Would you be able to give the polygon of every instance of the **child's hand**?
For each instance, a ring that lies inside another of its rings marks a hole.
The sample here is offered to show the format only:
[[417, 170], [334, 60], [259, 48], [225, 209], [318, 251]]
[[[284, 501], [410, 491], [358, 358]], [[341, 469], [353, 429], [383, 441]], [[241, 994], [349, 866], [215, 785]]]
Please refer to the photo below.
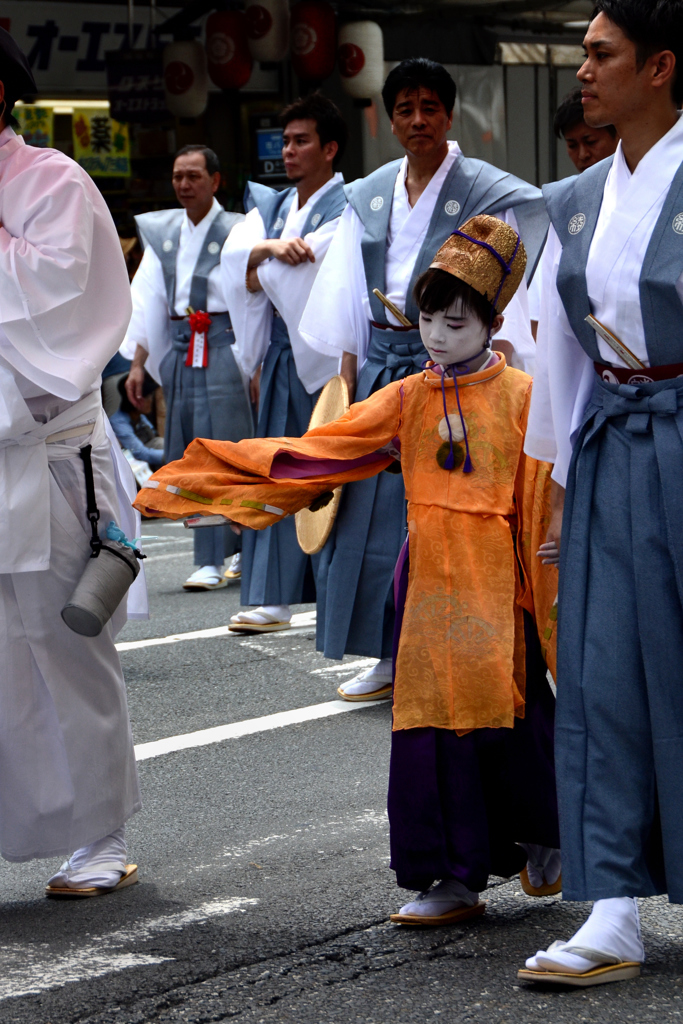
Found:
[[556, 541], [550, 541], [541, 545], [536, 555], [542, 560], [542, 564], [547, 565], [559, 565], [560, 555], [559, 546]]

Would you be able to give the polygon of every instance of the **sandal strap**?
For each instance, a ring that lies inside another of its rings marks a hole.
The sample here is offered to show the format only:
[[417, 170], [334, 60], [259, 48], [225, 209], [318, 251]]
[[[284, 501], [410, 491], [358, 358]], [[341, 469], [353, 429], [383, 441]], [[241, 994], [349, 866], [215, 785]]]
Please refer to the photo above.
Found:
[[580, 956], [592, 962], [611, 965], [617, 965], [623, 963], [623, 959], [606, 951], [593, 948], [567, 944], [563, 946], [562, 951], [568, 953]]

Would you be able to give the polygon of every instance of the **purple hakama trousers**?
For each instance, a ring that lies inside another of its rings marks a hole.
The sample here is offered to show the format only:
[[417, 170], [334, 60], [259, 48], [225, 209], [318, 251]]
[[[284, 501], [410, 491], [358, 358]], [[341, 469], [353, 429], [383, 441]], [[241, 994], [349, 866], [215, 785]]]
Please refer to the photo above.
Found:
[[[546, 677], [546, 667], [532, 617], [524, 611], [527, 677], [525, 718], [515, 720], [514, 728], [484, 728], [459, 737], [454, 731], [429, 727], [392, 732], [388, 809], [390, 828], [391, 866], [396, 873], [397, 884], [403, 888], [424, 891], [436, 880], [457, 879], [473, 892], [484, 891], [490, 874], [509, 878], [526, 865], [527, 855], [517, 843], [531, 843], [554, 848], [560, 847], [554, 763], [554, 722], [555, 700]], [[405, 587], [401, 587], [401, 559], [397, 573], [397, 633], [401, 624]]]

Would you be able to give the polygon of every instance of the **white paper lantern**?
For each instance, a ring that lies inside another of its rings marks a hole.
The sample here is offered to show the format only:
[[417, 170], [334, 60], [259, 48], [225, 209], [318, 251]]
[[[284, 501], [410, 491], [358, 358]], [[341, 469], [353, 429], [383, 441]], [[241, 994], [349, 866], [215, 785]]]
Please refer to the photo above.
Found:
[[208, 97], [208, 78], [206, 53], [201, 43], [192, 41], [170, 43], [164, 47], [163, 60], [165, 96], [168, 110], [173, 114], [182, 118], [192, 118], [200, 116], [206, 108]]
[[245, 9], [250, 52], [253, 58], [261, 62], [275, 62], [283, 60], [286, 56], [289, 48], [289, 34], [290, 14], [288, 0], [246, 0]]
[[361, 21], [343, 25], [339, 31], [338, 50], [338, 64], [343, 86], [347, 93], [357, 99], [369, 99], [380, 93], [384, 82], [384, 55], [382, 30], [377, 23], [370, 21]]

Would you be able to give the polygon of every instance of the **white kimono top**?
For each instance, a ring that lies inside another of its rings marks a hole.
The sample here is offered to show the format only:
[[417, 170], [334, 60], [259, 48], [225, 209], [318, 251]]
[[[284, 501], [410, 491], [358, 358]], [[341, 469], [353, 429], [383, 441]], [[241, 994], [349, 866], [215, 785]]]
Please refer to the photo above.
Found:
[[[265, 226], [258, 209], [254, 208], [232, 231], [222, 252], [221, 269], [236, 340], [233, 352], [242, 372], [251, 378], [264, 359], [271, 337], [273, 307], [277, 310], [287, 326], [297, 373], [308, 393], [313, 393], [339, 371], [339, 354], [319, 353], [306, 344], [299, 333], [299, 324], [310, 293], [340, 220], [336, 217], [304, 237], [315, 256], [315, 263], [307, 262], [293, 266], [273, 258], [260, 265], [257, 272], [263, 292], [248, 293], [245, 283], [249, 255], [256, 244], [266, 238]], [[331, 187], [343, 182], [343, 175], [337, 173], [300, 207], [298, 195], [293, 198], [280, 238], [285, 239], [299, 237], [314, 205]]]
[[[300, 324], [300, 334], [315, 351], [340, 358], [344, 351], [358, 355], [358, 372], [366, 359], [373, 317], [370, 305], [361, 247], [364, 226], [356, 213], [349, 204], [341, 217], [339, 226], [313, 287]], [[447, 155], [414, 206], [410, 206], [406, 185], [408, 163], [405, 157], [399, 169], [393, 195], [385, 268], [386, 295], [403, 313], [414, 267], [424, 241], [437, 199], [446, 177], [461, 151], [457, 142], [449, 142]], [[530, 327], [525, 283], [523, 283], [505, 311], [505, 323], [498, 337], [510, 340], [515, 350], [514, 364], [530, 373], [536, 351]], [[514, 211], [508, 209], [500, 217], [517, 229]], [[398, 321], [387, 310], [387, 322], [398, 326]]]
[[[683, 121], [680, 117], [676, 125], [645, 154], [632, 175], [627, 165], [619, 142], [604, 188], [603, 201], [587, 261], [586, 277], [592, 314], [622, 340], [644, 365], [649, 365], [641, 310], [639, 284], [646, 251], [673, 179], [683, 160]], [[536, 369], [525, 447], [528, 456], [555, 463], [553, 477], [561, 486], [565, 486], [574, 441], [581, 425], [595, 379], [594, 365], [579, 343], [569, 323], [556, 284], [562, 249], [558, 236], [551, 225], [542, 263], [541, 298]], [[606, 365], [626, 366], [604, 340], [596, 336], [601, 358]], [[676, 285], [683, 303], [683, 274]]]
[[[140, 265], [131, 285], [133, 312], [121, 352], [125, 358], [132, 359], [138, 344], [150, 354], [145, 367], [155, 380], [160, 381], [159, 366], [171, 347], [169, 315], [185, 316], [189, 302], [193, 274], [207, 234], [215, 218], [222, 208], [215, 198], [207, 215], [196, 225], [183, 213], [176, 263], [176, 279], [175, 308], [169, 312], [168, 302], [162, 267], [158, 257], [150, 245], [146, 247]], [[222, 312], [229, 310], [218, 264], [208, 275], [207, 310]]]
[[[58, 416], [60, 429], [91, 423], [103, 416], [98, 392], [102, 369], [119, 348], [130, 316], [131, 303], [125, 262], [112, 218], [101, 194], [91, 178], [74, 161], [58, 151], [27, 146], [9, 127], [0, 135], [0, 573], [47, 570], [50, 562], [50, 495], [47, 438]], [[74, 454], [50, 445], [50, 460]], [[128, 530], [134, 521], [131, 513], [130, 521], [119, 525]]]

